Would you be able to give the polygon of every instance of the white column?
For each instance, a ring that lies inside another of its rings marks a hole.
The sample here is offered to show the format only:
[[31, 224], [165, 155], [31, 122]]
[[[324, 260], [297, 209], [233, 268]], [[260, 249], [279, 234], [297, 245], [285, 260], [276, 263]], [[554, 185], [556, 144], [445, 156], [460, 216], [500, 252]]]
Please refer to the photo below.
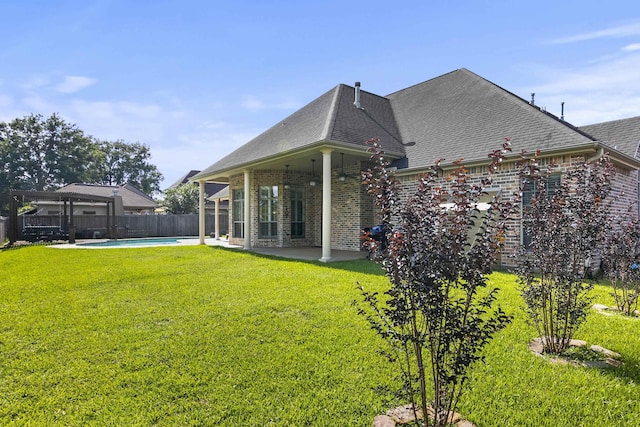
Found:
[[331, 177], [331, 155], [332, 149], [322, 149], [323, 158], [322, 171], [322, 256], [318, 261], [325, 262], [330, 262], [332, 258], [331, 255]]
[[245, 170], [244, 173], [244, 242], [243, 249], [247, 250], [251, 250], [251, 224], [250, 211], [251, 213], [250, 204], [250, 181], [251, 175], [249, 170]]
[[199, 243], [204, 246], [205, 243], [205, 182], [200, 180], [199, 185]]
[[215, 238], [217, 241], [220, 237], [220, 231], [219, 233], [220, 227], [220, 217], [219, 213], [220, 199], [216, 197], [215, 202], [215, 228], [214, 232], [215, 234]]

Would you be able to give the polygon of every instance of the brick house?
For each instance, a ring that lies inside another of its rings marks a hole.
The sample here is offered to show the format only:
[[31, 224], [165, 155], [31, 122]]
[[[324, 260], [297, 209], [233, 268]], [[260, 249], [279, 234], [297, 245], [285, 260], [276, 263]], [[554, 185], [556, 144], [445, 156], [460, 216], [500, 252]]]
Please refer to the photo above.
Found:
[[[331, 261], [331, 249], [361, 251], [360, 231], [376, 223], [372, 202], [360, 182], [360, 170], [368, 168], [369, 155], [366, 140], [377, 137], [408, 192], [415, 183], [417, 176], [442, 156], [446, 167], [462, 157], [471, 174], [478, 176], [483, 173], [489, 151], [500, 148], [505, 138], [511, 139], [514, 155], [502, 164], [493, 190], [508, 198], [518, 183], [515, 163], [521, 150], [532, 152], [539, 150], [544, 161], [553, 162], [560, 173], [582, 159], [592, 159], [609, 152], [618, 169], [614, 184], [616, 191], [624, 191], [626, 199], [637, 200], [640, 163], [636, 155], [640, 136], [640, 117], [578, 128], [466, 69], [460, 69], [382, 97], [360, 89], [359, 82], [354, 87], [340, 84], [190, 179], [199, 183], [202, 195], [207, 182], [229, 184], [230, 242], [246, 248], [263, 247], [322, 246], [322, 261]], [[513, 252], [522, 239], [520, 227], [517, 223], [505, 251]], [[202, 229], [199, 237], [205, 242]]]

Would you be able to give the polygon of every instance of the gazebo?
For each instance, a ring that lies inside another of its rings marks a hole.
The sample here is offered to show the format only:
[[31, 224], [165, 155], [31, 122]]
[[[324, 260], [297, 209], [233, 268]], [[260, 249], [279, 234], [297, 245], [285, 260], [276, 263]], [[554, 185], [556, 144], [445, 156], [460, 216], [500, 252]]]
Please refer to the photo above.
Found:
[[113, 196], [109, 197], [105, 196], [91, 195], [67, 192], [45, 191], [28, 191], [12, 190], [10, 193], [10, 206], [8, 232], [8, 237], [11, 244], [18, 240], [19, 233], [18, 226], [18, 197], [22, 196], [31, 200], [38, 200], [59, 201], [63, 206], [63, 227], [61, 227], [68, 235], [69, 243], [75, 243], [75, 231], [73, 208], [74, 202], [81, 202], [104, 203], [107, 205], [106, 229], [110, 231], [110, 237], [116, 239], [117, 237], [117, 224], [115, 223], [116, 199], [120, 196]]

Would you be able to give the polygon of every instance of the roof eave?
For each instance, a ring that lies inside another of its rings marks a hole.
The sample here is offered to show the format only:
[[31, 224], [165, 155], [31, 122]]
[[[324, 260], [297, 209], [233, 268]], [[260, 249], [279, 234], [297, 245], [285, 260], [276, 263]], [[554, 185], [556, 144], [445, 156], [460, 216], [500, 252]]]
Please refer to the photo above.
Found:
[[[278, 153], [270, 156], [264, 157], [256, 161], [247, 162], [235, 165], [231, 167], [219, 169], [215, 171], [195, 175], [188, 180], [191, 182], [213, 182], [228, 183], [228, 178], [233, 175], [241, 173], [246, 170], [254, 170], [273, 162], [282, 159], [282, 160], [293, 157], [308, 154], [315, 152], [323, 148], [337, 149], [354, 154], [361, 154], [364, 160], [371, 158], [366, 146], [350, 144], [327, 140], [323, 140], [308, 145], [301, 149], [299, 148]], [[405, 153], [384, 151], [386, 156], [393, 159], [398, 159], [404, 157]]]
[[[632, 169], [640, 170], [640, 159], [636, 159], [612, 148], [597, 142], [590, 142], [570, 147], [553, 149], [540, 151], [539, 157], [543, 158], [550, 157], [562, 154], [566, 155], [579, 154], [593, 154], [599, 156], [608, 153], [612, 161], [616, 164]], [[410, 175], [422, 172], [428, 169], [428, 166], [422, 166], [397, 170], [397, 176], [403, 176]], [[471, 159], [467, 161], [463, 161], [464, 165], [468, 167], [480, 166], [489, 164], [488, 158], [482, 159]], [[505, 156], [505, 161], [513, 161], [517, 160], [521, 157], [521, 153], [513, 153]], [[440, 165], [445, 170], [450, 170], [457, 166], [452, 162], [448, 162]]]

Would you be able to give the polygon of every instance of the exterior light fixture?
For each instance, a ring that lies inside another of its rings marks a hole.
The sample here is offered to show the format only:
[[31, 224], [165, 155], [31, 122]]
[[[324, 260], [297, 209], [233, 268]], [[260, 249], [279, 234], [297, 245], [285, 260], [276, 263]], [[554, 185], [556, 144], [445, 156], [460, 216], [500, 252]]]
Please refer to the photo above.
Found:
[[310, 180], [309, 183], [310, 186], [316, 186], [317, 182], [315, 175], [315, 167], [314, 169], [315, 163], [315, 159], [311, 159], [312, 165], [312, 175]]
[[339, 175], [338, 176], [338, 180], [341, 182], [345, 182], [347, 177], [345, 173], [344, 172], [344, 153], [340, 153], [341, 155], [341, 171]]
[[290, 189], [291, 187], [291, 185], [288, 178], [289, 178], [289, 166], [291, 166], [287, 164], [285, 167], [284, 184], [283, 183], [284, 189]]

